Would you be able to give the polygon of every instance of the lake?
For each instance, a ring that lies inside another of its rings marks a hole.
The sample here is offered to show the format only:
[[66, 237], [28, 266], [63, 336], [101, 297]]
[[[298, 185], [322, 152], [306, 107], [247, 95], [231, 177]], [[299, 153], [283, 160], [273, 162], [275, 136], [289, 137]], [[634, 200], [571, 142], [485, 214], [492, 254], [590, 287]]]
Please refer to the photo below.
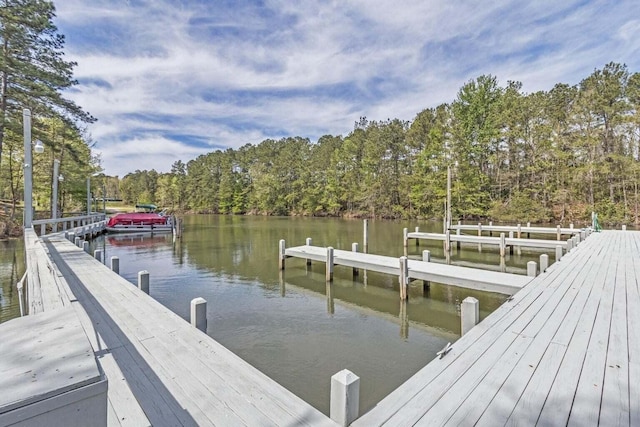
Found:
[[[437, 351], [458, 338], [460, 332], [459, 303], [468, 296], [479, 298], [482, 319], [499, 306], [507, 296], [433, 284], [427, 292], [418, 281], [412, 283], [407, 304], [399, 302], [398, 278], [365, 271], [354, 279], [350, 268], [336, 266], [332, 285], [325, 283], [325, 264], [315, 263], [308, 269], [303, 259], [287, 259], [285, 272], [278, 269], [278, 241], [285, 238], [287, 246], [303, 245], [309, 236], [315, 245], [350, 250], [352, 242], [359, 242], [362, 248], [363, 221], [356, 220], [316, 218], [192, 215], [184, 217], [184, 235], [173, 244], [171, 235], [136, 236], [126, 235], [103, 235], [91, 242], [91, 250], [104, 249], [107, 261], [112, 255], [120, 257], [120, 275], [137, 284], [137, 272], [143, 270], [150, 271], [150, 295], [184, 319], [188, 319], [190, 299], [203, 296], [208, 302], [208, 334], [260, 370], [323, 412], [329, 413], [330, 376], [345, 368], [360, 376], [361, 413], [365, 412], [435, 357]], [[22, 241], [1, 242], [0, 251], [0, 271], [2, 283], [0, 322], [19, 315], [15, 285], [24, 270]], [[369, 221], [369, 252], [396, 257], [404, 255], [402, 229], [420, 227], [421, 231], [442, 232], [441, 222], [393, 221]], [[459, 252], [454, 246], [449, 263], [501, 270], [498, 248], [464, 246]], [[537, 260], [541, 252], [523, 250], [521, 255], [507, 256], [504, 267], [508, 272], [525, 273], [527, 261]], [[419, 260], [422, 250], [430, 249], [433, 262], [446, 262], [441, 242], [421, 242], [418, 248], [412, 240], [407, 255]]]

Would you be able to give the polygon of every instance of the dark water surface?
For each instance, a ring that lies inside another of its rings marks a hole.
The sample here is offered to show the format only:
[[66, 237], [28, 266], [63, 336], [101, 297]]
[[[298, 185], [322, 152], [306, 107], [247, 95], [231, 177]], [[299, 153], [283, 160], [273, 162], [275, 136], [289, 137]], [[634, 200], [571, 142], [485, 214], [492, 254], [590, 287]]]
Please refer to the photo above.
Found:
[[[136, 284], [139, 270], [150, 271], [150, 295], [182, 317], [188, 320], [190, 299], [203, 296], [208, 302], [208, 334], [266, 374], [323, 412], [329, 412], [330, 376], [345, 368], [360, 376], [361, 413], [366, 411], [431, 360], [446, 343], [457, 339], [460, 332], [459, 304], [467, 295], [480, 299], [481, 319], [504, 302], [505, 296], [434, 284], [426, 294], [420, 281], [412, 283], [407, 304], [400, 304], [397, 277], [362, 272], [354, 279], [350, 268], [336, 266], [333, 285], [325, 284], [325, 264], [314, 263], [309, 270], [302, 259], [287, 259], [285, 272], [278, 271], [278, 240], [285, 239], [288, 247], [301, 245], [311, 236], [314, 245], [350, 250], [352, 242], [359, 242], [362, 249], [363, 222], [359, 220], [198, 215], [184, 217], [184, 236], [174, 244], [170, 235], [138, 236], [103, 236], [93, 241], [91, 249], [104, 248], [107, 258], [119, 256], [121, 275]], [[0, 271], [2, 282], [0, 322], [18, 315], [15, 284], [24, 270], [22, 243], [6, 243], [0, 251]], [[442, 232], [442, 223], [374, 221], [369, 220], [369, 253], [403, 256], [402, 228], [419, 226], [422, 231]], [[465, 246], [458, 252], [454, 247], [450, 263], [501, 270], [498, 248], [485, 248], [479, 253], [476, 246]], [[419, 260], [422, 250], [430, 249], [433, 262], [445, 262], [441, 242], [422, 242], [420, 246], [410, 243], [407, 255]], [[508, 256], [502, 269], [524, 275], [527, 261], [538, 258], [540, 253], [523, 251], [522, 255]]]

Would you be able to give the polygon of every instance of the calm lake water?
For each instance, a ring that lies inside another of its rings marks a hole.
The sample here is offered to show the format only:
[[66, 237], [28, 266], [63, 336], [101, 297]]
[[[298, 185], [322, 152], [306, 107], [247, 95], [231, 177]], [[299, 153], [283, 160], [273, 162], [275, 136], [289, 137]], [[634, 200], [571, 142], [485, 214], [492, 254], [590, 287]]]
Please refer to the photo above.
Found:
[[[184, 236], [174, 244], [170, 235], [138, 236], [103, 235], [92, 242], [91, 250], [104, 249], [107, 258], [119, 256], [121, 275], [133, 283], [137, 283], [137, 271], [150, 271], [150, 295], [182, 317], [188, 320], [190, 299], [203, 296], [208, 302], [208, 334], [238, 355], [324, 413], [329, 411], [330, 376], [345, 368], [361, 376], [361, 412], [365, 412], [435, 357], [437, 351], [458, 338], [460, 333], [459, 304], [467, 295], [480, 299], [482, 319], [504, 302], [505, 296], [434, 284], [426, 294], [420, 281], [412, 283], [407, 304], [399, 302], [398, 278], [364, 271], [354, 279], [350, 268], [336, 266], [333, 285], [325, 284], [325, 264], [314, 263], [309, 270], [302, 259], [287, 259], [285, 272], [278, 271], [278, 240], [285, 239], [288, 247], [301, 245], [311, 236], [314, 245], [350, 250], [353, 241], [362, 244], [363, 224], [361, 220], [194, 215], [184, 217]], [[2, 280], [0, 322], [19, 315], [15, 285], [24, 270], [22, 241], [0, 242], [0, 273]], [[441, 232], [442, 223], [374, 221], [369, 220], [369, 252], [397, 257], [403, 255], [402, 228], [419, 226], [422, 231]], [[472, 245], [457, 251], [455, 246], [449, 262], [459, 265], [474, 266], [524, 274], [528, 260], [537, 260], [541, 252], [528, 252], [508, 257], [501, 268], [497, 248], [484, 247], [481, 253]], [[413, 240], [408, 249], [408, 256], [419, 260], [422, 250], [430, 249], [433, 262], [446, 262], [441, 242], [421, 243], [418, 248]]]

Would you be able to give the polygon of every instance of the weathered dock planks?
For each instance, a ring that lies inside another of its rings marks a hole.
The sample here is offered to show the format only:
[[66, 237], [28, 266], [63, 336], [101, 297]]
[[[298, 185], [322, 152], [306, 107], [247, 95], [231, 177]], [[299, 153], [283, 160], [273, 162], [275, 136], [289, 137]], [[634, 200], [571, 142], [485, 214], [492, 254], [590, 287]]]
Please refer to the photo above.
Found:
[[640, 356], [640, 336], [631, 332], [638, 327], [640, 299], [637, 274], [640, 251], [640, 233], [612, 231], [594, 234], [517, 293], [507, 302], [456, 342], [445, 357], [433, 361], [384, 399], [373, 409], [354, 422], [353, 426], [466, 425], [637, 425], [640, 418], [638, 361]]
[[77, 301], [74, 306], [97, 357], [110, 381], [108, 425], [336, 425], [331, 420], [188, 323], [165, 307], [60, 236], [51, 235], [43, 238], [54, 263], [59, 267]]
[[[479, 290], [509, 294], [515, 293], [528, 283], [532, 278], [526, 276], [448, 265], [412, 260], [407, 260], [407, 279], [416, 279]], [[399, 276], [401, 275], [400, 259], [392, 257], [333, 249], [333, 264]], [[285, 248], [282, 256], [300, 258], [327, 263], [328, 248], [304, 245], [296, 247]]]

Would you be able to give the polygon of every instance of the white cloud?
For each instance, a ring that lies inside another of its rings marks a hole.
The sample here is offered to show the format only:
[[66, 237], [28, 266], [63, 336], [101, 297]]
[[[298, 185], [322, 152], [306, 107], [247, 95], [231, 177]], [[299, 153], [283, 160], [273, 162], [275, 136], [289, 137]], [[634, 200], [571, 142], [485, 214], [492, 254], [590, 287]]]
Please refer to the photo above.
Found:
[[[637, 35], [640, 31], [640, 7], [635, 1], [625, 0], [610, 6], [599, 1], [561, 3], [549, 1], [524, 3], [508, 0], [486, 3], [423, 1], [360, 0], [337, 2], [267, 0], [264, 4], [174, 1], [130, 2], [123, 0], [66, 0], [58, 5], [59, 29], [67, 35], [67, 57], [78, 62], [76, 76], [82, 84], [67, 95], [100, 120], [89, 128], [102, 153], [106, 173], [122, 175], [134, 169], [168, 170], [177, 157], [186, 161], [206, 151], [206, 144], [236, 148], [248, 142], [255, 144], [265, 138], [296, 135], [313, 139], [327, 133], [346, 134], [361, 115], [377, 121], [392, 118], [411, 120], [420, 110], [453, 100], [462, 84], [482, 74], [493, 74], [504, 84], [508, 80], [521, 80], [526, 91], [547, 90], [560, 81], [574, 84], [609, 61], [624, 62], [634, 71], [639, 65]], [[132, 153], [125, 146], [136, 146]]]

